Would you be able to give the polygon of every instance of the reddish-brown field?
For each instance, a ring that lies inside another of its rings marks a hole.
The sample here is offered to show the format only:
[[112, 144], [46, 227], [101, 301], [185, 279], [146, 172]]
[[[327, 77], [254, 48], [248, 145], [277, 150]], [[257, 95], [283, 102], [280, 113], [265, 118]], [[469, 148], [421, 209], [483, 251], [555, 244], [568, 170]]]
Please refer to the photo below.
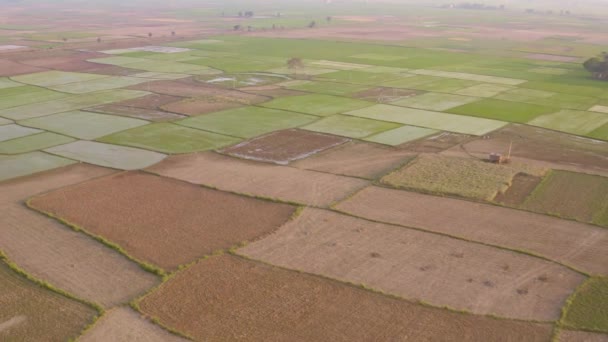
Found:
[[244, 103], [218, 100], [210, 98], [205, 99], [197, 98], [184, 99], [185, 100], [169, 104], [163, 106], [162, 109], [166, 111], [188, 116], [193, 116], [244, 106]]
[[351, 142], [318, 154], [309, 158], [297, 162], [292, 165], [299, 168], [370, 179], [374, 179], [379, 177], [402, 165], [415, 156], [415, 154], [404, 150], [397, 150], [386, 146], [368, 143], [356, 142]]
[[559, 319], [562, 307], [566, 300], [585, 277], [562, 266], [534, 257], [444, 236], [386, 224], [373, 222], [325, 210], [306, 208], [298, 218], [288, 223], [274, 234], [246, 246], [237, 252], [248, 257], [276, 265], [367, 286], [408, 299], [423, 301], [439, 307], [448, 307], [480, 314], [491, 314], [510, 318], [545, 321]]
[[284, 165], [296, 160], [305, 158], [317, 153], [347, 142], [349, 139], [321, 133], [295, 129], [278, 131], [256, 138], [252, 139], [231, 147], [225, 149], [221, 152], [240, 158], [269, 162]]
[[212, 190], [179, 181], [139, 172], [126, 172], [54, 191], [31, 199], [30, 206], [41, 211], [50, 213], [120, 246], [136, 258], [171, 270], [217, 250], [228, 248], [241, 242], [257, 238], [274, 230], [290, 218], [294, 210], [292, 206], [267, 202]]
[[179, 101], [183, 99], [182, 97], [165, 95], [151, 94], [143, 97], [132, 99], [119, 102], [113, 103], [114, 105], [130, 107], [145, 109], [157, 109], [162, 106], [171, 103]]
[[330, 341], [365, 341], [369, 340], [400, 341], [410, 340], [419, 341], [448, 340], [487, 341], [547, 341], [551, 334], [551, 325], [511, 321], [458, 313], [418, 305], [329, 280], [245, 260], [233, 256], [223, 255], [204, 260], [181, 272], [140, 302], [140, 308], [145, 314], [158, 318], [161, 323], [185, 333], [198, 340]]
[[368, 187], [348, 200], [337, 205], [337, 209], [362, 217], [383, 222], [418, 228], [490, 244], [521, 250], [526, 250], [574, 267], [583, 271], [594, 274], [608, 274], [608, 251], [605, 247], [608, 243], [608, 230], [592, 226], [513, 209], [449, 198], [432, 196], [398, 190], [375, 187]]
[[223, 190], [277, 199], [316, 206], [327, 206], [366, 186], [369, 182], [359, 179], [339, 176], [289, 167], [251, 161], [241, 160], [208, 152], [193, 154], [172, 156], [148, 169], [150, 171], [168, 177], [184, 180], [192, 183], [208, 185]]
[[523, 173], [517, 173], [513, 179], [510, 187], [504, 192], [499, 192], [493, 200], [494, 202], [503, 204], [507, 206], [518, 206], [524, 202], [525, 200], [536, 187], [541, 182], [542, 178]]
[[18, 63], [10, 60], [0, 59], [0, 77], [7, 76], [13, 76], [32, 73], [44, 71], [47, 69]]
[[0, 187], [1, 196], [0, 205], [3, 209], [3, 213], [0, 217], [0, 249], [13, 261], [30, 274], [57, 287], [93, 302], [106, 306], [111, 306], [127, 302], [159, 283], [158, 278], [146, 272], [123, 256], [81, 233], [74, 231], [47, 217], [29, 209], [19, 202], [33, 195], [107, 175], [115, 171], [83, 164], [76, 164], [71, 166], [2, 183]]

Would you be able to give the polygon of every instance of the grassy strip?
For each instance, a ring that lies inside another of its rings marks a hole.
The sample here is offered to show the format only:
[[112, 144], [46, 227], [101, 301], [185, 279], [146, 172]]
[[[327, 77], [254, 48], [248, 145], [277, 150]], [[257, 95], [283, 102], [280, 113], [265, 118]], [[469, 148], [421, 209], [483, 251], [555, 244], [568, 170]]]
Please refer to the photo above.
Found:
[[591, 332], [608, 333], [608, 278], [604, 277], [593, 277], [588, 279], [580, 285], [568, 299], [562, 310], [562, 315], [559, 321], [559, 325], [565, 328], [573, 329]]

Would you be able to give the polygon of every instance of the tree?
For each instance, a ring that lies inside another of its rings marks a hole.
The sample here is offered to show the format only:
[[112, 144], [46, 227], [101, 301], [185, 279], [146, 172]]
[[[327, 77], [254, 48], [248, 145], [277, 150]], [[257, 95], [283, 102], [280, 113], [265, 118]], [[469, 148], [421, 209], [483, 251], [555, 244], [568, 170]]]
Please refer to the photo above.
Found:
[[294, 74], [297, 75], [297, 70], [304, 67], [304, 64], [301, 58], [296, 57], [292, 57], [294, 58], [290, 58], [287, 62], [287, 66], [289, 68], [287, 69], [294, 70]]
[[239, 24], [235, 25], [234, 24], [233, 29], [235, 31], [239, 31], [241, 29], [241, 25], [237, 25]]
[[151, 38], [153, 34], [150, 32], [148, 34], [149, 39], [150, 38]]
[[97, 39], [98, 44], [99, 43], [101, 43], [101, 39], [99, 36]]
[[173, 30], [171, 33], [172, 36], [175, 36], [176, 34], [175, 30], [174, 32]]
[[603, 51], [600, 55], [593, 57], [589, 59], [583, 63], [584, 68], [591, 73], [593, 78], [604, 80], [608, 80], [608, 53]]
[[326, 19], [326, 20], [328, 23], [332, 21], [332, 17], [331, 16], [327, 16]]
[[316, 21], [311, 21], [309, 25], [308, 26], [309, 28], [313, 28], [316, 27]]

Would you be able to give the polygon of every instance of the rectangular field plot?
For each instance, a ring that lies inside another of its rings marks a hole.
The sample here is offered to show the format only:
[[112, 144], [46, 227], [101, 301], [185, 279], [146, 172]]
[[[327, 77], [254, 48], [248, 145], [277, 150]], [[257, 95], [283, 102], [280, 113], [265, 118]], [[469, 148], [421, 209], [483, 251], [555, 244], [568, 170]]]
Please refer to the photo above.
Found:
[[349, 341], [358, 340], [456, 340], [465, 335], [472, 341], [485, 341], [500, 337], [517, 340], [524, 339], [539, 341], [549, 338], [551, 334], [551, 325], [512, 321], [459, 313], [423, 306], [336, 282], [305, 274], [286, 270], [228, 255], [222, 255], [203, 260], [173, 277], [165, 285], [140, 300], [139, 306], [144, 314], [157, 317], [162, 324], [187, 334], [198, 340], [232, 340], [244, 335], [251, 340]]
[[19, 121], [24, 125], [30, 126], [65, 135], [81, 139], [91, 140], [116, 132], [148, 124], [147, 121], [131, 118], [108, 115], [82, 111], [73, 111]]
[[386, 87], [401, 88], [412, 89], [416, 89], [420, 86], [434, 82], [440, 82], [446, 79], [432, 76], [416, 75], [410, 74], [410, 77], [405, 77], [405, 74], [402, 75], [406, 78], [401, 78], [396, 80], [385, 82], [379, 85]]
[[506, 101], [495, 99], [483, 99], [478, 101], [466, 104], [455, 108], [449, 109], [450, 113], [473, 116], [511, 122], [526, 123], [541, 115], [555, 112], [559, 109], [553, 107], [537, 105], [525, 103]]
[[33, 152], [29, 153], [14, 155], [0, 155], [0, 165], [3, 165], [0, 169], [0, 181], [23, 176], [60, 167], [75, 163], [75, 161], [40, 152]]
[[36, 129], [22, 126], [15, 124], [0, 125], [0, 142], [2, 142], [13, 139], [31, 135], [34, 134], [40, 133], [43, 131]]
[[395, 146], [399, 145], [425, 137], [429, 136], [433, 134], [439, 133], [439, 131], [431, 129], [419, 127], [411, 126], [404, 126], [397, 128], [393, 129], [369, 136], [363, 139], [363, 140], [382, 144]]
[[67, 340], [77, 337], [83, 328], [92, 322], [97, 313], [93, 308], [42, 287], [26, 279], [9, 268], [2, 258], [0, 262], [0, 288], [2, 288], [2, 312], [0, 336], [8, 341], [60, 341]]
[[222, 147], [240, 142], [240, 139], [218, 134], [168, 123], [157, 123], [123, 131], [98, 139], [99, 142], [137, 147], [165, 153], [186, 153], [209, 150]]
[[363, 54], [358, 54], [349, 56], [349, 57], [354, 58], [361, 59], [365, 59], [379, 61], [396, 61], [406, 59], [408, 58], [404, 56], [394, 55], [389, 55], [379, 54], [369, 53], [365, 53]]
[[501, 165], [488, 163], [474, 159], [447, 157], [436, 155], [422, 155], [404, 167], [382, 178], [381, 183], [398, 188], [409, 189], [437, 194], [444, 194], [490, 201], [496, 196], [498, 192], [503, 192], [510, 186], [515, 175], [521, 172], [535, 176], [542, 176], [547, 170], [514, 163], [507, 165]]
[[101, 166], [125, 170], [139, 169], [144, 168], [159, 162], [166, 157], [164, 154], [135, 148], [112, 145], [89, 141], [76, 141], [74, 142], [49, 148], [45, 150], [53, 154], [76, 160]]
[[[587, 330], [599, 332], [608, 333], [608, 317], [604, 309], [608, 304], [608, 278], [604, 277], [591, 277], [577, 290], [565, 310], [565, 314], [562, 321], [566, 327], [576, 329]], [[598, 341], [603, 339], [600, 335]], [[595, 341], [590, 339], [588, 341]]]
[[58, 71], [47, 71], [43, 72], [11, 77], [17, 82], [44, 87], [61, 85], [70, 83], [90, 81], [92, 80], [105, 78], [110, 76], [104, 75]]
[[[273, 203], [203, 188], [199, 186], [140, 172], [117, 174], [37, 196], [29, 201], [30, 207], [51, 214], [119, 245], [136, 258], [159, 266], [167, 270], [175, 270], [179, 265], [186, 264], [220, 249], [226, 249], [244, 241], [251, 240], [274, 230], [290, 218], [296, 208], [289, 205]], [[98, 215], [90, 214], [93, 207]], [[112, 219], [108, 220], [108, 213], [112, 213]]]
[[557, 93], [549, 97], [543, 98], [538, 98], [527, 102], [530, 102], [541, 105], [553, 106], [556, 107], [566, 109], [587, 110], [598, 103], [598, 98], [571, 94], [565, 94]]
[[74, 139], [69, 137], [49, 132], [44, 132], [13, 139], [9, 141], [0, 142], [0, 154], [17, 154], [31, 152], [62, 144], [68, 143], [74, 141]]
[[515, 86], [527, 82], [526, 80], [515, 79], [509, 78], [490, 76], [474, 74], [454, 72], [443, 71], [435, 70], [429, 70], [419, 69], [417, 70], [411, 70], [410, 73], [421, 75], [434, 76], [439, 77], [459, 79], [475, 81], [496, 84], [501, 84]]
[[556, 113], [541, 116], [529, 122], [530, 125], [541, 127], [578, 135], [585, 135], [608, 123], [608, 114], [571, 110], [563, 110]]
[[305, 66], [296, 70], [285, 67], [278, 67], [267, 70], [264, 71], [277, 74], [290, 75], [306, 75], [313, 76], [336, 72], [337, 70], [333, 69], [329, 69], [316, 67]]
[[481, 118], [476, 118], [458, 115], [414, 109], [400, 107], [396, 106], [379, 104], [366, 108], [345, 113], [345, 114], [360, 117], [386, 121], [438, 130], [475, 135], [482, 135], [500, 128], [507, 124], [504, 122]]
[[0, 96], [0, 110], [15, 107], [58, 99], [66, 97], [70, 95], [41, 88], [35, 87], [25, 86], [24, 87], [10, 88], [15, 92], [7, 93], [6, 91], [4, 96]]
[[462, 89], [477, 85], [481, 83], [475, 81], [455, 79], [444, 78], [440, 78], [436, 80], [412, 86], [414, 89], [434, 92], [449, 93], [453, 93]]
[[319, 81], [314, 81], [306, 83], [292, 86], [286, 86], [290, 89], [322, 94], [343, 96], [362, 91], [368, 88], [368, 86], [362, 85], [351, 84], [331, 82]]
[[165, 176], [179, 179], [194, 183], [201, 184], [228, 191], [242, 193], [317, 206], [327, 206], [368, 184], [368, 182], [360, 179], [337, 176], [325, 173], [295, 169], [291, 167], [241, 160], [212, 153], [206, 152], [190, 155], [172, 156], [165, 161], [148, 169], [149, 171]]
[[[299, 217], [289, 222], [271, 235], [238, 250], [239, 254], [278, 266], [320, 275], [356, 284], [362, 284], [381, 291], [408, 299], [419, 300], [441, 308], [445, 306], [478, 314], [491, 314], [510, 318], [540, 320], [555, 320], [559, 318], [562, 306], [572, 292], [586, 277], [565, 267], [534, 257], [439, 235], [361, 219], [320, 209], [306, 208]], [[553, 281], [539, 282], [536, 278], [546, 275]]]
[[[332, 81], [350, 83], [357, 84], [372, 85], [398, 79], [402, 77], [400, 74], [392, 73], [375, 73], [357, 70], [353, 71], [349, 70], [339, 71], [332, 73], [324, 74], [318, 77], [320, 79], [324, 79]], [[410, 73], [403, 76], [404, 77], [411, 77]]]
[[317, 119], [317, 117], [309, 115], [273, 109], [256, 107], [245, 107], [212, 113], [175, 122], [178, 124], [189, 127], [242, 138], [249, 138], [274, 131], [304, 125]]
[[497, 95], [494, 97], [497, 99], [509, 101], [524, 102], [530, 102], [534, 103], [538, 99], [545, 99], [555, 95], [557, 93], [546, 91], [529, 89], [519, 88], [514, 89], [508, 90]]
[[80, 94], [125, 87], [150, 81], [148, 79], [132, 77], [108, 77], [105, 78], [82, 82], [77, 82], [66, 84], [50, 87], [51, 89], [65, 93]]
[[8, 78], [4, 77], [0, 77], [0, 90], [3, 89], [18, 87], [23, 86], [21, 83], [18, 83], [13, 81]]
[[594, 112], [595, 112], [608, 114], [608, 106], [599, 105], [595, 105], [588, 110]]
[[309, 61], [308, 63], [315, 66], [319, 66], [324, 68], [342, 70], [353, 70], [365, 68], [371, 66], [366, 64], [360, 64], [343, 62], [324, 60], [320, 60], [316, 61]]
[[478, 98], [459, 95], [435, 93], [428, 93], [409, 98], [392, 102], [390, 103], [394, 105], [436, 111], [443, 111], [479, 100]]
[[608, 227], [608, 178], [599, 176], [563, 171], [559, 171], [555, 170], [550, 173], [524, 202], [523, 207], [536, 212], [551, 214], [584, 222], [589, 222]]
[[589, 137], [597, 139], [606, 140], [608, 141], [608, 122], [589, 133], [586, 135]]
[[422, 229], [482, 243], [531, 252], [592, 274], [606, 274], [608, 270], [608, 249], [604, 248], [608, 241], [608, 230], [589, 225], [538, 214], [491, 205], [456, 199], [377, 187], [369, 187], [336, 206], [338, 210], [367, 219]]
[[334, 96], [319, 94], [310, 94], [312, 95], [295, 96], [278, 98], [260, 105], [265, 107], [285, 110], [309, 114], [319, 116], [327, 116], [370, 106], [369, 102], [360, 100]]
[[107, 57], [92, 59], [87, 60], [94, 63], [111, 65], [120, 66], [125, 66], [129, 64], [143, 63], [148, 62], [148, 60], [141, 58], [130, 57], [120, 56], [110, 56], [112, 57]]
[[514, 88], [510, 86], [493, 84], [482, 83], [482, 84], [475, 85], [455, 91], [455, 94], [477, 97], [493, 97], [503, 92], [514, 89]]
[[322, 119], [311, 124], [303, 127], [303, 129], [353, 138], [362, 138], [385, 131], [400, 127], [400, 125], [393, 123], [350, 116], [344, 115], [334, 115]]

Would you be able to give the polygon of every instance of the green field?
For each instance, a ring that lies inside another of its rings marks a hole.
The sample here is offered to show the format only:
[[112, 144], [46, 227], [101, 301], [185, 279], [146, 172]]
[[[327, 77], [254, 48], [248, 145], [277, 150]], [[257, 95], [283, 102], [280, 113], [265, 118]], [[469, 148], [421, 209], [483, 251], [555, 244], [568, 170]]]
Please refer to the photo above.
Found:
[[48, 170], [68, 165], [75, 163], [76, 161], [37, 151], [23, 154], [11, 155], [0, 155], [0, 164], [3, 166], [0, 169], [0, 181], [17, 177], [29, 175], [34, 173]]
[[331, 81], [357, 84], [370, 85], [374, 85], [401, 78], [411, 76], [407, 74], [403, 76], [401, 74], [393, 73], [388, 73], [368, 72], [360, 70], [344, 70], [318, 76], [317, 78]]
[[439, 131], [430, 129], [412, 126], [404, 126], [393, 129], [369, 136], [363, 140], [382, 144], [394, 146], [403, 144], [412, 141], [426, 137], [434, 134], [439, 133]]
[[594, 131], [607, 123], [608, 123], [608, 114], [571, 110], [563, 110], [556, 113], [539, 116], [535, 119], [530, 121], [529, 124], [540, 127], [578, 135], [586, 135]]
[[65, 84], [49, 87], [52, 89], [61, 92], [75, 94], [80, 94], [98, 91], [114, 89], [125, 87], [138, 84], [149, 81], [149, 80], [143, 78], [129, 77], [106, 77], [108, 78], [97, 79], [88, 81]]
[[459, 95], [435, 93], [427, 93], [409, 98], [392, 102], [390, 104], [406, 107], [436, 111], [443, 111], [469, 103], [479, 100], [476, 98]]
[[75, 139], [65, 136], [49, 132], [43, 132], [2, 142], [0, 142], [0, 154], [17, 154], [31, 152], [51, 147], [68, 143], [74, 141]]
[[320, 94], [310, 94], [312, 95], [297, 96], [278, 98], [260, 105], [265, 107], [297, 112], [319, 116], [327, 116], [365, 107], [372, 105], [370, 102], [354, 99]]
[[369, 88], [368, 86], [364, 85], [345, 83], [340, 83], [324, 81], [311, 81], [306, 83], [298, 84], [291, 86], [286, 87], [290, 89], [303, 91], [308, 92], [330, 95], [343, 96], [347, 96], [353, 93], [361, 91]]
[[507, 101], [495, 99], [484, 99], [482, 100], [466, 104], [455, 108], [449, 109], [450, 113], [480, 117], [510, 122], [525, 123], [541, 115], [555, 112], [559, 109], [551, 107], [524, 103]]
[[44, 72], [11, 77], [12, 79], [18, 82], [33, 85], [44, 87], [55, 86], [78, 82], [82, 82], [105, 78], [110, 76], [96, 74], [56, 71], [46, 71]]
[[334, 115], [322, 119], [302, 128], [317, 132], [327, 133], [342, 136], [354, 138], [362, 138], [399, 127], [400, 125], [392, 123], [355, 117], [343, 115]]
[[568, 328], [601, 332], [608, 333], [608, 278], [602, 277], [592, 277], [585, 282], [570, 299], [567, 305], [561, 322]]

